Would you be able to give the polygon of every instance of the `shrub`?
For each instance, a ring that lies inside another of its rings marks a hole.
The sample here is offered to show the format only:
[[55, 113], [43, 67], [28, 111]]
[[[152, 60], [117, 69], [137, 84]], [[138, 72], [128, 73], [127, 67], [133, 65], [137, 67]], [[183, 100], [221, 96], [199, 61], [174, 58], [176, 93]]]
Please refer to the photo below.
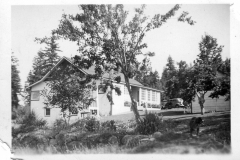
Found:
[[67, 126], [66, 122], [62, 119], [56, 119], [54, 123], [53, 122], [53, 126], [54, 128], [52, 129], [56, 129], [59, 130], [57, 129], [61, 130], [66, 128]]
[[22, 120], [22, 118], [28, 114], [30, 113], [27, 111], [26, 107], [18, 107], [17, 109], [13, 108], [12, 113], [12, 120], [16, 120], [18, 122]]
[[101, 129], [106, 130], [112, 131], [116, 131], [116, 127], [115, 122], [114, 120], [109, 120], [111, 121], [106, 121], [101, 124], [102, 128], [101, 126]]
[[137, 131], [141, 134], [147, 135], [152, 134], [157, 131], [158, 131], [158, 130], [162, 123], [161, 122], [161, 118], [159, 118], [156, 114], [150, 113], [148, 115], [147, 113], [144, 119], [143, 117], [143, 119], [137, 127]]
[[84, 120], [86, 120], [85, 128], [90, 132], [98, 131], [100, 127], [100, 122], [98, 120], [97, 121], [95, 117], [88, 118], [88, 117]]
[[17, 129], [13, 129], [12, 132], [12, 136], [15, 137], [20, 133], [28, 133], [33, 131], [38, 128], [42, 128], [45, 127], [47, 123], [46, 120], [40, 119], [37, 118], [35, 113], [33, 112], [32, 112], [29, 114], [24, 116], [21, 122], [21, 126]]
[[84, 119], [80, 119], [70, 125], [71, 130], [72, 129], [84, 131], [86, 130], [85, 127], [86, 120]]

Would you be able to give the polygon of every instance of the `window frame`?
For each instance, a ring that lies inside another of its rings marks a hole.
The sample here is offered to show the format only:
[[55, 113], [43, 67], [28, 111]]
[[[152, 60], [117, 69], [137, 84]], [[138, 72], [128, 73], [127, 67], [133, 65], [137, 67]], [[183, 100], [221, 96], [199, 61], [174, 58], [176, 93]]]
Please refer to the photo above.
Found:
[[[51, 108], [46, 108], [45, 107], [44, 112], [45, 117], [50, 117], [51, 115]], [[49, 115], [47, 115], [47, 109], [49, 109]]]
[[141, 91], [141, 100], [145, 101], [146, 99], [146, 90], [142, 88]]
[[[36, 91], [31, 91], [31, 98], [30, 96], [31, 100], [32, 101], [39, 101], [40, 99], [40, 90], [36, 90]], [[36, 93], [37, 91], [38, 93], [39, 94], [37, 99], [32, 99], [32, 96], [34, 92]]]
[[156, 91], [152, 91], [152, 101], [156, 101]]
[[151, 101], [151, 90], [149, 88], [147, 91], [147, 101]]

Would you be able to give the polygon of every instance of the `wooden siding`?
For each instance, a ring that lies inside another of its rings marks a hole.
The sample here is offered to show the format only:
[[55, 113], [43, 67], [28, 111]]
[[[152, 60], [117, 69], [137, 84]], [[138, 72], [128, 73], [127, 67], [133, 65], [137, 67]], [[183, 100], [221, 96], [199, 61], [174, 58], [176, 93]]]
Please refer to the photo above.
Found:
[[[228, 110], [228, 112], [231, 108], [230, 103], [230, 101], [225, 101], [225, 97], [221, 96], [217, 99], [216, 98], [214, 99], [210, 98], [209, 96], [211, 92], [212, 91], [210, 91], [205, 94], [205, 101], [204, 105], [205, 109], [205, 112], [214, 111], [223, 111]], [[193, 101], [192, 103], [193, 111], [193, 113], [198, 113], [202, 110], [200, 110], [200, 105], [199, 105], [197, 96], [196, 95], [194, 103]]]

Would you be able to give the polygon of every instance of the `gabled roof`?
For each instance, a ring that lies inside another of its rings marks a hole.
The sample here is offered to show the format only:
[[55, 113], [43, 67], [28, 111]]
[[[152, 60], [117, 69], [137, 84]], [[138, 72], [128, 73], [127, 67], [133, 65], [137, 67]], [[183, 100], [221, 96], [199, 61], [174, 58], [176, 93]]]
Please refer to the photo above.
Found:
[[[66, 60], [67, 61], [71, 64], [74, 65], [72, 61], [68, 58], [66, 57], [62, 57], [64, 58], [61, 58], [57, 64], [45, 75], [42, 79], [35, 83], [27, 87], [27, 88], [31, 88], [31, 87], [36, 85], [41, 82], [42, 82], [53, 72], [55, 68], [61, 64], [62, 62]], [[129, 79], [129, 82], [131, 86], [135, 86], [139, 87], [153, 90], [157, 91], [161, 91], [162, 92], [161, 90], [155, 89], [148, 87], [147, 87], [143, 85], [137, 81], [133, 79]], [[95, 74], [95, 71], [94, 66], [93, 66], [88, 69], [78, 69], [85, 74]], [[125, 79], [123, 74], [121, 73], [120, 72], [121, 82], [119, 83], [125, 84]], [[109, 79], [109, 75], [110, 74], [106, 73], [103, 75], [103, 79]]]

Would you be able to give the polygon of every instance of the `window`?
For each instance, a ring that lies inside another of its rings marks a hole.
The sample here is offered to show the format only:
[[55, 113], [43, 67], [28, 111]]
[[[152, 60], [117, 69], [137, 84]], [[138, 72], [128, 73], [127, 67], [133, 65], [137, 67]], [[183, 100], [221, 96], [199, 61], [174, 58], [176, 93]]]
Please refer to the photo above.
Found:
[[152, 91], [152, 101], [156, 101], [156, 98], [155, 100], [156, 94], [155, 96], [156, 92], [154, 91]]
[[90, 110], [92, 115], [97, 115], [97, 110]]
[[39, 101], [40, 95], [40, 91], [32, 91], [31, 94], [31, 100], [34, 101]]
[[124, 94], [129, 94], [128, 90], [126, 86], [124, 86]]
[[143, 100], [147, 99], [145, 97], [145, 91], [146, 90], [142, 89], [141, 94], [141, 99]]
[[78, 109], [76, 108], [72, 108], [71, 112], [71, 116], [77, 116], [78, 114]]
[[150, 90], [148, 90], [148, 101], [150, 101]]
[[106, 87], [102, 84], [101, 84], [99, 85], [98, 86], [98, 94], [104, 94], [105, 92], [104, 91], [104, 87]]
[[45, 108], [45, 115], [46, 117], [50, 117], [50, 110], [51, 112], [50, 108]]

